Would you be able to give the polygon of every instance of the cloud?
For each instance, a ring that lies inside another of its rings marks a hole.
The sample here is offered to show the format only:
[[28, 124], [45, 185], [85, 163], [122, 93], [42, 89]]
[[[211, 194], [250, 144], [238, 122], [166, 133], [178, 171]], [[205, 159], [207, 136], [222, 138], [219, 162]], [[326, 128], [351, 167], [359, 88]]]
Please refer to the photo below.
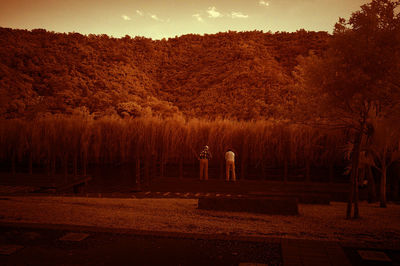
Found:
[[128, 16], [124, 14], [125, 15], [120, 16], [126, 21], [128, 21], [132, 19]]
[[265, 0], [260, 0], [259, 3], [260, 6], [263, 6], [268, 7], [269, 6], [269, 2], [263, 1]]
[[163, 20], [159, 18], [158, 17], [156, 14], [149, 14], [150, 18], [156, 21], [158, 21], [162, 22]]
[[205, 22], [204, 21], [200, 14], [193, 14], [192, 17], [194, 17], [198, 20], [197, 21], [201, 22]]
[[142, 17], [144, 17], [145, 16], [150, 18], [156, 21], [161, 22], [166, 22], [169, 23], [170, 21], [169, 17], [166, 21], [165, 20], [160, 18], [155, 14], [150, 13], [146, 13], [141, 10], [136, 10], [136, 14]]
[[219, 12], [215, 9], [217, 8], [213, 6], [214, 7], [209, 7], [207, 11], [207, 14], [208, 12], [210, 18], [216, 18], [224, 16]]
[[236, 12], [232, 11], [230, 16], [234, 19], [237, 18], [246, 18], [250, 17], [248, 15], [244, 15], [244, 14], [240, 12]]

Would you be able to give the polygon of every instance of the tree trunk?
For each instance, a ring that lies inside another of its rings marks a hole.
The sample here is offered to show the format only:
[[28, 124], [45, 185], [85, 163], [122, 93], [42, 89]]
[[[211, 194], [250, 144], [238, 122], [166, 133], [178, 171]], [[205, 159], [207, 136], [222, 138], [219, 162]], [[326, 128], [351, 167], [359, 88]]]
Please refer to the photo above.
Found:
[[358, 181], [357, 183], [358, 174], [359, 158], [361, 147], [362, 131], [360, 131], [355, 138], [353, 151], [352, 158], [352, 168], [351, 173], [350, 190], [346, 213], [346, 219], [350, 219], [351, 217], [352, 203], [354, 199], [354, 218], [358, 218], [359, 216], [358, 203]]
[[346, 219], [351, 219], [352, 206], [354, 195], [354, 187], [353, 170], [350, 179], [350, 186], [349, 199], [347, 205], [346, 215]]
[[359, 173], [358, 169], [358, 165], [357, 163], [357, 168], [355, 176], [354, 189], [355, 193], [354, 194], [354, 218], [359, 218], [359, 210], [358, 206], [359, 192], [359, 186], [358, 177]]
[[394, 191], [395, 195], [394, 198], [395, 200], [399, 200], [400, 196], [399, 194], [400, 178], [400, 162], [395, 162], [395, 167], [394, 178], [395, 182]]
[[395, 162], [393, 165], [393, 174], [392, 178], [393, 182], [392, 193], [392, 200], [397, 201], [399, 200], [399, 192], [400, 174], [400, 163]]
[[381, 177], [380, 192], [380, 206], [381, 208], [385, 208], [387, 207], [386, 202], [386, 165], [385, 160], [383, 160], [382, 165], [382, 173]]
[[368, 179], [368, 201], [369, 203], [373, 203], [376, 202], [376, 186], [372, 171], [371, 166], [367, 166], [366, 171], [366, 175]]

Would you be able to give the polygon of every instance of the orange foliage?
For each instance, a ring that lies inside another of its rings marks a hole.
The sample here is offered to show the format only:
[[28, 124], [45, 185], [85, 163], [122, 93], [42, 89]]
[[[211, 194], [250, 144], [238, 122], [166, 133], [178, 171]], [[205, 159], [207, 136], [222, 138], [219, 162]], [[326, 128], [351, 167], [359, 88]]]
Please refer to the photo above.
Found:
[[10, 118], [32, 116], [45, 112], [56, 113], [72, 113], [74, 109], [84, 107], [98, 117], [115, 114], [124, 117], [140, 117], [154, 115], [166, 117], [182, 114], [190, 118], [225, 118], [245, 120], [286, 116], [288, 101], [292, 85], [292, 70], [297, 63], [296, 58], [300, 55], [306, 56], [312, 49], [318, 54], [326, 49], [328, 34], [324, 32], [307, 32], [303, 30], [293, 33], [232, 32], [201, 36], [192, 34], [166, 40], [156, 41], [140, 37], [115, 39], [104, 35], [92, 35], [86, 36], [76, 33], [63, 34], [38, 30], [29, 31], [0, 28], [0, 113], [0, 117]]

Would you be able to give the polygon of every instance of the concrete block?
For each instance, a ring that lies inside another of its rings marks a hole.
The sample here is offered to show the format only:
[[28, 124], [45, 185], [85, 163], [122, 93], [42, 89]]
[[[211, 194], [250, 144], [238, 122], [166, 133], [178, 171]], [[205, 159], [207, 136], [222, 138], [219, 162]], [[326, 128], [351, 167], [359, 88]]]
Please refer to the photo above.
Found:
[[290, 215], [298, 215], [298, 205], [297, 198], [285, 197], [265, 197], [243, 198], [232, 198], [214, 197], [212, 198], [199, 198], [198, 203], [198, 208], [207, 210], [228, 211], [241, 212], [262, 213], [267, 214]]

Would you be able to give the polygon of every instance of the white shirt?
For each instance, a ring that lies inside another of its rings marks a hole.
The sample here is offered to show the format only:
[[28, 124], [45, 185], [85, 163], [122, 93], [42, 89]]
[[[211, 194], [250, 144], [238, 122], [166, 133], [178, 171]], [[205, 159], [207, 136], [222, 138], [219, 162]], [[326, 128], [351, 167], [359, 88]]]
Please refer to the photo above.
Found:
[[228, 151], [227, 153], [226, 151], [225, 157], [226, 161], [229, 161], [234, 162], [235, 160], [235, 155], [232, 151]]

